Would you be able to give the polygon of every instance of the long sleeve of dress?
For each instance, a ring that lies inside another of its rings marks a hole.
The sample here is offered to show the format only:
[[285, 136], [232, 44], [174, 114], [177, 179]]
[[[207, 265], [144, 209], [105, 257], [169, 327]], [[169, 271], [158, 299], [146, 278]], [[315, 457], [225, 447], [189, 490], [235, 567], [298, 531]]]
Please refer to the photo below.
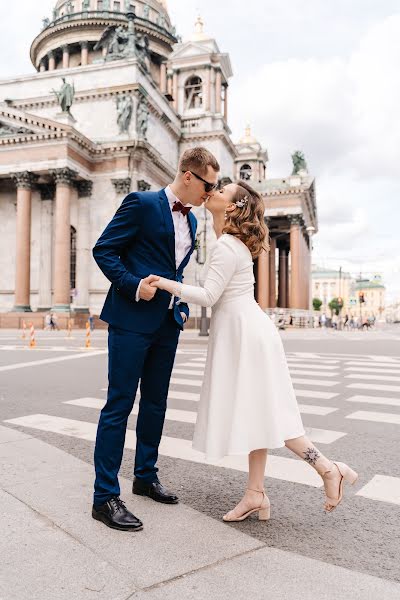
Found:
[[180, 284], [180, 289], [179, 294], [181, 301], [207, 307], [213, 306], [218, 300], [235, 272], [237, 258], [234, 250], [223, 238], [217, 242], [212, 255], [206, 279], [203, 287]]

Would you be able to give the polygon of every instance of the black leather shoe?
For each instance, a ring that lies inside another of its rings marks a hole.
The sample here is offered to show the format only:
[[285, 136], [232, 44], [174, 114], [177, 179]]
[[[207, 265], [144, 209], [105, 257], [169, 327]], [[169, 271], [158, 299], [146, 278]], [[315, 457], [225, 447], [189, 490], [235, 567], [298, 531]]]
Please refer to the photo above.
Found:
[[135, 494], [143, 496], [147, 496], [156, 501], [161, 503], [170, 504], [177, 504], [179, 501], [178, 497], [165, 489], [160, 482], [156, 481], [151, 483], [143, 482], [138, 479], [134, 479], [132, 491], [134, 495]]
[[143, 529], [143, 523], [128, 510], [122, 500], [118, 497], [113, 497], [100, 506], [93, 506], [92, 511], [92, 517], [97, 520], [101, 521], [110, 528], [126, 531], [138, 531]]

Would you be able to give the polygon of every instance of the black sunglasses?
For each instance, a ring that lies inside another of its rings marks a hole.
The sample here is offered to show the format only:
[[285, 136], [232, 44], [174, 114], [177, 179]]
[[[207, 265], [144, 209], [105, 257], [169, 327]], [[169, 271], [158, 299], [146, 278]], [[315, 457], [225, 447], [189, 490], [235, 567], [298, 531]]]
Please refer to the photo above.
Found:
[[195, 173], [191, 171], [182, 171], [183, 173], [188, 172], [189, 172], [199, 180], [203, 182], [204, 184], [205, 192], [208, 193], [217, 189], [219, 184], [217, 182], [216, 184], [210, 183], [205, 180], [201, 177]]

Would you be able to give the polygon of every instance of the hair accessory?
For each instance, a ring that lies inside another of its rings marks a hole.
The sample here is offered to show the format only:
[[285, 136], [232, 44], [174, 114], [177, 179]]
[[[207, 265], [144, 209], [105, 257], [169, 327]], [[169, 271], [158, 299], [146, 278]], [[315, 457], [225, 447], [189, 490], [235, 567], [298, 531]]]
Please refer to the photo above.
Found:
[[246, 195], [243, 199], [236, 201], [235, 204], [237, 207], [242, 208], [246, 205], [249, 199], [250, 198]]

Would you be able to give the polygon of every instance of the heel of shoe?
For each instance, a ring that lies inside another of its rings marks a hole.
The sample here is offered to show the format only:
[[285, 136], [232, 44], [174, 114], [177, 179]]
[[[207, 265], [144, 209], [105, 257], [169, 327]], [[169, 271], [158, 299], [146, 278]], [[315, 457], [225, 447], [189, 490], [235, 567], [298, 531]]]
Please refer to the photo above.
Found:
[[344, 480], [352, 485], [354, 485], [358, 478], [358, 473], [356, 472], [347, 465], [339, 462], [340, 463], [336, 463], [337, 466]]
[[258, 515], [259, 520], [263, 521], [268, 520], [270, 519], [271, 509], [270, 505], [269, 505], [264, 508], [259, 510]]

